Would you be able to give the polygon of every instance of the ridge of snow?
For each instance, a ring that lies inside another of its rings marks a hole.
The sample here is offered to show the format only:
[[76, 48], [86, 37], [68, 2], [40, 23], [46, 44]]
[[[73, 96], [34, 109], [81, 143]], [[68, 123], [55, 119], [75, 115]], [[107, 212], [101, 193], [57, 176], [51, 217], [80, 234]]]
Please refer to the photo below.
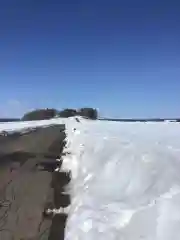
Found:
[[179, 172], [180, 166], [180, 123], [121, 123], [94, 121], [88, 121], [84, 120], [78, 123], [73, 120], [66, 122], [67, 144], [65, 151], [71, 152], [70, 155], [64, 156], [62, 169], [72, 171], [72, 179], [67, 191], [70, 191], [71, 197], [71, 205], [66, 228], [65, 240], [91, 240], [95, 239], [102, 240], [136, 240], [140, 239], [149, 240], [168, 240], [172, 239], [176, 240], [180, 239], [180, 176]]

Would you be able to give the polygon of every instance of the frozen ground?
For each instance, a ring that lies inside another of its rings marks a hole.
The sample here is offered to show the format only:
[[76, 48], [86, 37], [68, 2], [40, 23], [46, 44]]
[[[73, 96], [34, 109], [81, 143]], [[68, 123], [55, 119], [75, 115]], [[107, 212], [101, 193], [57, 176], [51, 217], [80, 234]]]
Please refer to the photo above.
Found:
[[72, 120], [66, 123], [68, 137], [67, 148], [65, 151], [70, 151], [71, 155], [64, 156], [63, 169], [71, 169], [73, 179], [70, 186], [70, 191], [72, 198], [72, 202], [66, 228], [66, 240], [141, 240], [180, 240], [180, 128], [180, 123], [135, 123], [95, 122], [83, 120], [80, 124]]

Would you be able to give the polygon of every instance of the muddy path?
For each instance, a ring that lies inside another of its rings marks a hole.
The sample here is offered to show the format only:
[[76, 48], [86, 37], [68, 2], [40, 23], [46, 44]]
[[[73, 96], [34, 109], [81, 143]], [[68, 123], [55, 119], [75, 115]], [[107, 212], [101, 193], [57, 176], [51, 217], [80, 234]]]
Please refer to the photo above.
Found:
[[64, 144], [65, 133], [64, 132], [65, 126], [61, 125], [58, 125], [45, 128], [39, 128], [33, 132], [22, 135], [17, 133], [10, 136], [0, 136], [0, 240], [31, 240], [50, 239], [48, 240], [64, 239], [64, 231], [66, 219], [66, 216], [62, 215], [48, 217], [44, 214], [45, 208], [57, 208], [67, 206], [70, 204], [70, 199], [68, 195], [62, 195], [60, 188], [68, 182], [68, 180], [64, 180], [64, 175], [53, 171], [57, 166], [56, 158], [62, 151]]

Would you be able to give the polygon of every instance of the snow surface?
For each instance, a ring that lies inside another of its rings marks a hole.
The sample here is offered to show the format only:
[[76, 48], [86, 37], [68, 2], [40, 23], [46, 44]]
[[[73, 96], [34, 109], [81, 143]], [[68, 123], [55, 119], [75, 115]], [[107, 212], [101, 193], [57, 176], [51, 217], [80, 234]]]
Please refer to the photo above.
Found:
[[12, 122], [0, 123], [0, 132], [4, 131], [9, 132], [21, 132], [23, 130], [31, 128], [42, 127], [46, 127], [57, 124], [63, 124], [65, 123], [65, 119], [61, 118], [57, 118], [55, 119], [46, 120], [36, 121], [28, 121]]
[[4, 123], [0, 123], [0, 131], [6, 131], [10, 132], [21, 131], [28, 128], [45, 127], [56, 124], [66, 124], [67, 140], [66, 151], [72, 153], [64, 157], [63, 166], [63, 170], [72, 170], [72, 180], [66, 191], [70, 191], [72, 199], [66, 229], [65, 239], [68, 240], [140, 240], [180, 240], [180, 192], [180, 124], [167, 122], [161, 123], [128, 123], [84, 120], [80, 118], [80, 124], [74, 118], [66, 119], [61, 118], [48, 120], [39, 121]]
[[71, 152], [71, 155], [64, 156], [63, 169], [72, 171], [72, 180], [67, 191], [70, 191], [72, 202], [67, 223], [65, 238], [67, 240], [141, 240], [180, 240], [180, 234], [180, 137], [180, 123], [129, 123], [92, 121], [84, 120], [78, 123], [71, 119], [66, 122], [67, 134], [67, 145], [65, 151]]

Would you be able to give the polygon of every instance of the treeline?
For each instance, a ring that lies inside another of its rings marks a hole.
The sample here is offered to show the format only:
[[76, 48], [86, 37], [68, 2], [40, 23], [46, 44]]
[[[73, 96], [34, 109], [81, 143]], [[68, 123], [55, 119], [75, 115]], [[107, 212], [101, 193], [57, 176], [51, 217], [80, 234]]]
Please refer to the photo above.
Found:
[[82, 108], [77, 110], [73, 109], [65, 109], [60, 112], [59, 112], [58, 116], [61, 117], [65, 117], [80, 116], [87, 118], [92, 119], [94, 120], [98, 118], [98, 114], [96, 109], [90, 108]]
[[66, 118], [76, 116], [81, 116], [90, 119], [95, 120], [98, 118], [98, 114], [97, 109], [86, 107], [87, 108], [73, 109], [65, 109], [61, 111], [59, 111], [55, 109], [48, 109], [50, 108], [44, 109], [40, 109], [34, 110], [25, 114], [22, 118], [21, 120], [25, 121], [40, 120], [44, 120], [52, 118], [59, 117]]
[[171, 119], [169, 118], [170, 119], [166, 118], [152, 118], [144, 119], [146, 118], [142, 119], [134, 119], [136, 118], [132, 119], [133, 118], [125, 119], [124, 118], [118, 119], [104, 118], [100, 118], [99, 120], [104, 121], [108, 121], [123, 122], [167, 122], [165, 121], [170, 122], [180, 122], [180, 118], [175, 118]]
[[0, 122], [16, 122], [20, 121], [20, 118], [0, 118]]

